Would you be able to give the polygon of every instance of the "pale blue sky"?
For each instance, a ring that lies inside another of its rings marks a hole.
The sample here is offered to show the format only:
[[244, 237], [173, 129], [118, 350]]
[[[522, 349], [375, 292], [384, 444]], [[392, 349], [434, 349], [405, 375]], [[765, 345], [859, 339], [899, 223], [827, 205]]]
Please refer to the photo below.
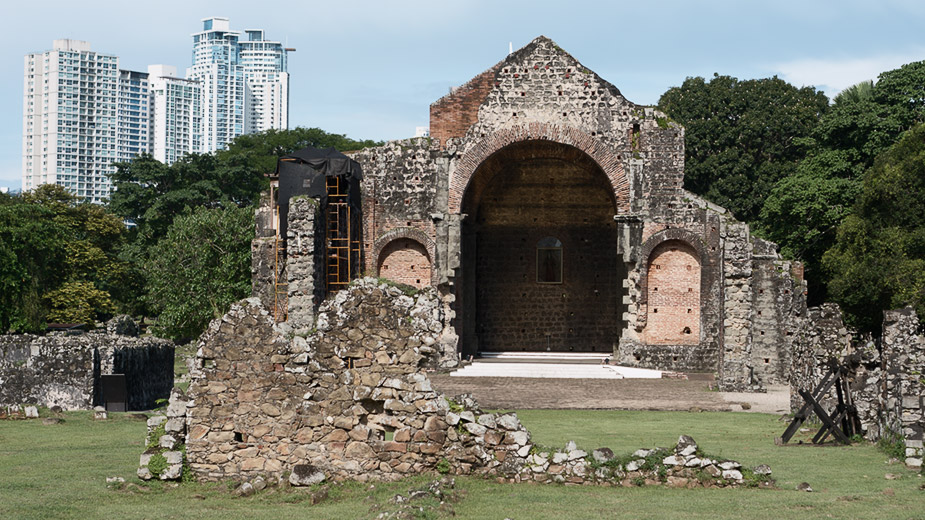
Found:
[[290, 55], [290, 126], [318, 127], [355, 138], [392, 139], [412, 136], [416, 126], [427, 126], [429, 104], [506, 56], [509, 41], [516, 49], [544, 33], [588, 67], [617, 86], [630, 101], [653, 105], [668, 87], [680, 85], [687, 76], [733, 75], [741, 79], [779, 76], [799, 86], [814, 85], [832, 95], [847, 86], [908, 62], [925, 59], [925, 2], [900, 0], [779, 1], [719, 0], [586, 1], [582, 0], [482, 1], [307, 1], [283, 3], [265, 0], [123, 2], [38, 0], [31, 2], [5, 2], [0, 23], [0, 165], [0, 185], [19, 189], [21, 176], [23, 55], [49, 49], [57, 37], [90, 41], [93, 50], [119, 56], [122, 69], [145, 70], [148, 64], [165, 63], [184, 71], [190, 62], [191, 34], [201, 29], [200, 19], [212, 16], [230, 17], [232, 29], [265, 28], [267, 37], [285, 42], [298, 50]]

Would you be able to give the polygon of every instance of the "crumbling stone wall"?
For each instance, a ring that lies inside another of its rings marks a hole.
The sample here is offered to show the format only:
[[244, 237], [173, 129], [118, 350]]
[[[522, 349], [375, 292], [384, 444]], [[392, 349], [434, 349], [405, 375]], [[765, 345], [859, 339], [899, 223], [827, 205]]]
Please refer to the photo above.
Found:
[[[797, 340], [793, 345], [790, 373], [790, 394], [791, 410], [796, 411], [802, 407], [803, 401], [798, 392], [802, 389], [812, 391], [827, 373], [829, 360], [834, 359], [840, 362], [853, 352], [852, 343], [852, 331], [845, 326], [840, 308], [835, 303], [827, 303], [817, 307], [809, 308], [805, 322], [800, 327]], [[828, 399], [834, 398], [834, 391]], [[827, 406], [832, 402], [826, 401]]]
[[186, 451], [190, 470], [201, 480], [286, 478], [294, 485], [308, 485], [325, 480], [391, 480], [423, 472], [493, 475], [511, 481], [563, 482], [577, 484], [601, 482], [635, 485], [667, 483], [678, 487], [742, 485], [748, 472], [768, 476], [769, 470], [745, 470], [737, 462], [706, 457], [691, 439], [683, 435], [674, 450], [641, 450], [626, 458], [616, 458], [608, 448], [587, 452], [570, 443], [564, 449], [551, 450], [536, 446], [514, 413], [483, 413], [469, 395], [448, 399], [433, 390], [424, 370], [452, 351], [441, 344], [442, 306], [434, 288], [411, 295], [371, 279], [361, 280], [324, 303], [318, 312], [317, 331], [309, 336], [285, 335], [256, 297], [234, 305], [227, 315], [212, 323], [201, 339], [188, 396], [174, 395], [167, 416], [149, 421], [149, 438], [139, 474], [144, 478], [173, 478], [181, 468], [178, 412], [185, 409]]
[[23, 335], [0, 335], [0, 405], [38, 404], [46, 406], [59, 406], [65, 410], [86, 409], [103, 404], [100, 383], [100, 374], [125, 374], [128, 394], [128, 408], [137, 410], [153, 408], [157, 399], [168, 397], [173, 384], [174, 344], [168, 340], [147, 337], [139, 338], [99, 330], [86, 333], [50, 333], [45, 336]]
[[[923, 416], [923, 397], [925, 393], [925, 341], [918, 318], [912, 308], [885, 311], [880, 350], [872, 340], [863, 340], [855, 344], [852, 333], [843, 323], [840, 309], [834, 304], [826, 304], [817, 308], [810, 308], [798, 340], [794, 345], [791, 362], [792, 382], [791, 409], [797, 411], [804, 403], [795, 390], [814, 388], [826, 373], [830, 359], [849, 364], [854, 370], [849, 383], [865, 437], [872, 441], [885, 437], [895, 437], [904, 442], [906, 449], [906, 464], [913, 467], [921, 467], [923, 454], [922, 446], [925, 423]], [[822, 399], [822, 406], [831, 411], [836, 402], [834, 390]]]
[[914, 309], [909, 307], [900, 310], [886, 311], [884, 315], [882, 346], [884, 369], [884, 397], [882, 408], [883, 429], [894, 433], [904, 440], [906, 450], [906, 464], [912, 467], [921, 467], [923, 459], [923, 432], [925, 432], [925, 373], [925, 336]]

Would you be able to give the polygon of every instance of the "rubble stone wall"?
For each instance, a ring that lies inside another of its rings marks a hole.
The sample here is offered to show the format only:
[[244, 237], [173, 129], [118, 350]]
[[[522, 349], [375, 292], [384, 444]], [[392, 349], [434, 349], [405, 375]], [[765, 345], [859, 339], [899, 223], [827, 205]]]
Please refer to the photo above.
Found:
[[888, 430], [899, 436], [904, 441], [906, 449], [906, 464], [913, 467], [921, 467], [923, 459], [923, 431], [925, 431], [925, 419], [922, 414], [925, 410], [925, 336], [914, 309], [908, 307], [904, 309], [885, 312], [883, 329], [882, 350], [884, 361], [884, 380], [885, 387], [882, 411], [883, 430]]
[[67, 410], [86, 409], [103, 404], [100, 382], [100, 374], [125, 374], [129, 409], [139, 410], [153, 408], [157, 399], [167, 398], [173, 385], [174, 345], [171, 341], [153, 338], [139, 338], [100, 331], [79, 334], [51, 333], [45, 336], [21, 335], [0, 335], [0, 405], [37, 404], [50, 407], [55, 405]]
[[166, 416], [149, 421], [148, 445], [138, 473], [144, 478], [178, 478], [182, 426], [177, 412], [185, 409], [186, 451], [190, 471], [201, 480], [288, 479], [293, 485], [309, 485], [325, 480], [391, 480], [418, 473], [488, 474], [508, 480], [584, 484], [602, 482], [631, 486], [664, 483], [680, 487], [743, 485], [749, 472], [766, 478], [770, 470], [746, 470], [737, 462], [706, 457], [691, 439], [683, 435], [674, 450], [645, 449], [618, 460], [608, 448], [587, 452], [572, 444], [556, 451], [537, 446], [514, 413], [483, 413], [468, 395], [448, 399], [434, 390], [424, 370], [447, 354], [440, 335], [443, 326], [442, 303], [433, 287], [412, 295], [372, 279], [362, 279], [322, 304], [317, 317], [317, 332], [307, 336], [285, 334], [287, 327], [276, 325], [256, 297], [236, 304], [223, 318], [214, 321], [201, 338], [188, 395], [174, 395]]

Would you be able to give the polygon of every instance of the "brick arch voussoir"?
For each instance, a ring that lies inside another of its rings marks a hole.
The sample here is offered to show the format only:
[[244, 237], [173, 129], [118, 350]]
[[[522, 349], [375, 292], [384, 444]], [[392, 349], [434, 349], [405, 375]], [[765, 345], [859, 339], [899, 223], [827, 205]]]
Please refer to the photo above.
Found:
[[[701, 269], [701, 284], [703, 284], [702, 269], [706, 262], [705, 251], [702, 238], [691, 231], [680, 228], [668, 228], [652, 235], [643, 244], [640, 249], [639, 260], [640, 264], [640, 274], [638, 279], [639, 295], [638, 305], [641, 310], [637, 317], [636, 329], [640, 330], [646, 326], [647, 317], [644, 311], [648, 304], [648, 271], [652, 253], [660, 245], [672, 241], [680, 242], [690, 247], [694, 250]], [[705, 289], [701, 287], [701, 299]]]
[[397, 240], [404, 239], [413, 240], [423, 247], [427, 253], [429, 261], [431, 265], [431, 284], [433, 285], [436, 278], [436, 269], [434, 264], [435, 258], [435, 243], [432, 238], [422, 231], [414, 228], [401, 227], [387, 231], [381, 235], [375, 240], [373, 248], [373, 256], [377, 273], [382, 259], [381, 254], [389, 244]]
[[546, 140], [575, 147], [585, 153], [599, 165], [610, 181], [619, 213], [628, 213], [630, 209], [629, 190], [629, 182], [622, 162], [612, 150], [594, 137], [574, 127], [549, 123], [535, 122], [501, 129], [481, 139], [466, 151], [459, 161], [450, 182], [448, 206], [450, 214], [460, 214], [463, 198], [471, 180], [480, 165], [492, 155], [505, 147], [515, 143], [532, 140]]

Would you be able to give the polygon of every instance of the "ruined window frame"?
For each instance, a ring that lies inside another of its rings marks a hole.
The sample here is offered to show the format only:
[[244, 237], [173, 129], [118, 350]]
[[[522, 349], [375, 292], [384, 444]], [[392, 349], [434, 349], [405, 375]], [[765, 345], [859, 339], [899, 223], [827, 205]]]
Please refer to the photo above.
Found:
[[[544, 285], [559, 285], [563, 283], [564, 276], [563, 261], [563, 249], [561, 241], [555, 237], [551, 236], [547, 236], [538, 241], [536, 247], [536, 283]], [[553, 263], [552, 272], [548, 263], [551, 259]], [[554, 269], [557, 265], [558, 269]]]

